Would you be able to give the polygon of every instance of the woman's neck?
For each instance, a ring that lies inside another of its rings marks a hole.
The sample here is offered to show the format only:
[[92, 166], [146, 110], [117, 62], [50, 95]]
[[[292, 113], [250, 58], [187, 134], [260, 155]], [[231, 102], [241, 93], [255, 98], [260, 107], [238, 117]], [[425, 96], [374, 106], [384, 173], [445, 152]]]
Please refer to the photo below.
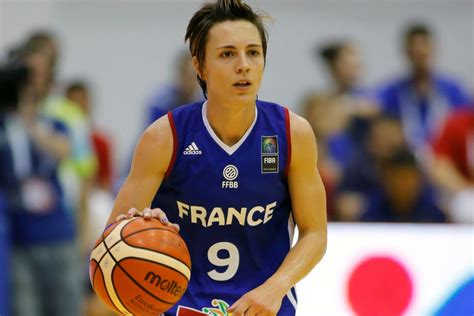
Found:
[[231, 103], [222, 103], [215, 99], [209, 98], [207, 105], [207, 111], [206, 115], [210, 125], [215, 133], [223, 143], [229, 146], [233, 145], [239, 141], [250, 127], [255, 119], [255, 102], [230, 104]]

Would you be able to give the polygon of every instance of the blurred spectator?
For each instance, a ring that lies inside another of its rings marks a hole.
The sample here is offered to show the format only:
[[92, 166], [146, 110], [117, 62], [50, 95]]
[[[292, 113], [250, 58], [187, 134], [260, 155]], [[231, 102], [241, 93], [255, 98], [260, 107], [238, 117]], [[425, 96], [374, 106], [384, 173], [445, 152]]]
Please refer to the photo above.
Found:
[[467, 109], [459, 110], [451, 114], [446, 120], [442, 129], [433, 142], [433, 149], [437, 161], [436, 168], [440, 173], [438, 178], [439, 184], [450, 191], [455, 192], [474, 185], [474, 109], [468, 107]]
[[75, 222], [73, 213], [65, 206], [63, 192], [57, 176], [58, 162], [68, 157], [70, 152], [70, 145], [65, 126], [59, 122], [41, 117], [38, 110], [46, 94], [50, 80], [50, 60], [39, 47], [28, 42], [21, 49], [16, 51], [16, 56], [28, 65], [31, 71], [27, 84], [23, 87], [17, 106], [12, 110], [2, 114], [0, 118], [0, 191], [5, 193], [7, 210], [11, 226], [12, 240], [12, 300], [13, 314], [17, 316], [48, 315], [48, 316], [79, 315], [82, 303], [79, 268], [79, 260], [75, 237]]
[[[83, 110], [74, 103], [61, 96], [53, 96], [51, 92], [55, 83], [59, 56], [59, 46], [57, 38], [52, 32], [43, 30], [30, 35], [27, 41], [27, 45], [33, 47], [42, 53], [48, 61], [48, 83], [45, 87], [44, 95], [41, 102], [41, 110], [43, 115], [51, 120], [61, 123], [67, 128], [71, 151], [66, 159], [62, 159], [59, 165], [58, 175], [64, 194], [63, 202], [73, 215], [78, 229], [78, 240], [79, 247], [74, 249], [77, 253], [79, 259], [81, 254], [86, 258], [89, 252], [87, 240], [91, 238], [89, 227], [88, 201], [92, 179], [95, 175], [97, 163], [90, 139], [90, 129], [89, 122]], [[86, 273], [87, 266], [83, 260], [78, 260], [76, 270], [81, 280], [88, 280]], [[83, 295], [83, 281], [76, 285]]]
[[[81, 201], [80, 205], [81, 239], [85, 252], [88, 256], [89, 251], [89, 247], [93, 245], [97, 237], [102, 231], [113, 205], [112, 188], [112, 160], [111, 139], [95, 126], [86, 132], [80, 133], [81, 137], [88, 137], [88, 140], [82, 140], [83, 143], [91, 144], [92, 148], [87, 147], [87, 151], [82, 153], [87, 156], [84, 156], [77, 155], [75, 159], [84, 164], [76, 165], [75, 172], [79, 175], [81, 182]], [[80, 122], [85, 126], [92, 126], [92, 111], [90, 89], [83, 81], [74, 81], [69, 84], [65, 91], [66, 99], [61, 106], [70, 108], [76, 113], [80, 113]], [[97, 172], [87, 163], [93, 160], [97, 162]], [[83, 172], [81, 166], [86, 168]]]
[[196, 73], [194, 69], [189, 51], [185, 50], [180, 53], [177, 57], [176, 64], [175, 83], [160, 88], [152, 98], [147, 107], [147, 126], [171, 110], [180, 105], [187, 104], [203, 98], [196, 80]]
[[340, 185], [339, 184], [335, 206], [338, 220], [345, 221], [355, 221], [359, 219], [362, 211], [367, 207], [368, 199], [371, 194], [379, 189], [382, 185], [381, 171], [383, 162], [399, 150], [405, 146], [403, 135], [399, 121], [389, 117], [375, 117], [370, 123], [367, 137], [364, 143], [354, 151], [349, 163], [344, 170]]
[[330, 77], [328, 87], [325, 91], [313, 93], [304, 100], [303, 107], [303, 115], [311, 125], [318, 139], [319, 162], [322, 178], [326, 189], [328, 214], [329, 219], [334, 219], [334, 190], [339, 184], [342, 172], [346, 167], [354, 149], [358, 146], [367, 130], [367, 120], [377, 114], [378, 108], [371, 93], [360, 85], [361, 70], [362, 66], [360, 55], [356, 47], [350, 41], [334, 41], [318, 49], [318, 55], [326, 66]]
[[70, 207], [74, 210], [78, 219], [85, 210], [85, 202], [88, 184], [95, 175], [97, 168], [97, 162], [91, 142], [90, 138], [91, 128], [88, 120], [83, 110], [74, 103], [64, 98], [57, 98], [53, 99], [49, 99], [43, 110], [46, 116], [63, 123], [69, 131], [69, 136], [71, 143], [71, 154], [68, 159], [61, 162], [60, 169], [60, 177], [65, 190]]
[[361, 86], [362, 66], [362, 62], [359, 50], [349, 41], [331, 42], [320, 48], [319, 55], [322, 60], [328, 69], [331, 80], [330, 86], [326, 92], [329, 96], [340, 97], [342, 102], [349, 114], [357, 116], [370, 117], [377, 113], [377, 108], [375, 102], [375, 96], [368, 89]]
[[69, 208], [73, 209], [79, 220], [81, 220], [81, 212], [83, 212], [86, 206], [85, 202], [87, 193], [86, 186], [87, 181], [95, 174], [96, 168], [96, 163], [89, 137], [90, 129], [88, 122], [83, 111], [72, 103], [63, 98], [52, 97], [50, 93], [55, 82], [55, 77], [59, 60], [59, 46], [58, 41], [53, 32], [45, 30], [33, 32], [27, 39], [26, 44], [39, 52], [47, 59], [48, 72], [47, 84], [43, 85], [42, 96], [42, 111], [44, 115], [54, 120], [62, 122], [67, 128], [69, 132], [68, 136], [71, 143], [71, 154], [69, 158], [61, 161], [59, 173], [60, 180], [66, 196], [66, 203], [69, 203]]
[[35, 30], [29, 34], [25, 42], [27, 45], [40, 53], [47, 59], [48, 71], [48, 78], [46, 78], [47, 82], [42, 88], [42, 91], [38, 91], [40, 92], [44, 100], [44, 102], [49, 95], [54, 85], [56, 76], [57, 68], [59, 57], [59, 47], [57, 39], [54, 33], [48, 30]]
[[434, 69], [435, 48], [435, 39], [432, 31], [427, 25], [417, 24], [408, 27], [404, 35], [404, 43], [406, 56], [408, 60], [410, 68], [407, 74], [383, 87], [380, 92], [380, 99], [386, 113], [401, 120], [405, 136], [410, 146], [423, 154], [428, 143], [442, 123], [447, 114], [455, 108], [468, 104], [468, 98], [467, 94], [456, 81], [442, 74]]
[[328, 157], [335, 163], [337, 168], [343, 168], [347, 164], [352, 150], [361, 140], [367, 128], [367, 119], [377, 114], [378, 108], [374, 101], [375, 99], [367, 89], [361, 87], [360, 83], [361, 71], [361, 59], [358, 51], [354, 45], [347, 41], [328, 43], [319, 50], [319, 56], [327, 67], [330, 78], [330, 84], [326, 91], [317, 92], [308, 97], [304, 105], [303, 113], [315, 130], [322, 128], [327, 130], [320, 133], [318, 141], [327, 143]]
[[111, 191], [113, 178], [112, 155], [112, 143], [110, 137], [107, 135], [96, 126], [93, 121], [93, 109], [91, 109], [91, 101], [90, 90], [86, 83], [82, 81], [73, 81], [66, 88], [66, 98], [81, 108], [87, 119], [92, 123], [91, 140], [98, 161], [98, 168], [94, 180], [94, 185], [95, 185], [107, 191]]
[[[86, 258], [85, 263], [89, 261], [89, 254], [94, 245], [96, 240], [103, 230], [113, 205], [112, 186], [113, 181], [112, 166], [112, 146], [110, 138], [94, 124], [91, 90], [89, 86], [84, 81], [76, 80], [68, 84], [65, 90], [65, 97], [84, 112], [85, 116], [92, 126], [90, 138], [97, 159], [98, 165], [97, 173], [89, 181], [85, 181], [83, 191], [87, 194], [85, 203], [87, 203], [86, 212], [82, 213], [81, 220], [83, 221], [82, 242], [85, 249]], [[113, 315], [92, 291], [87, 272], [85, 278], [86, 286], [89, 291], [86, 303], [86, 315]]]
[[423, 223], [441, 223], [446, 221], [445, 215], [437, 205], [434, 198], [434, 194], [432, 189], [424, 180], [420, 170], [417, 165], [414, 155], [407, 150], [403, 150], [398, 152], [389, 158], [382, 164], [381, 177], [381, 182], [382, 186], [375, 192], [371, 194], [367, 209], [361, 216], [361, 221], [378, 222], [400, 222]]
[[431, 171], [435, 181], [440, 187], [449, 193], [450, 207], [449, 213], [453, 221], [463, 223], [473, 223], [473, 214], [472, 207], [474, 204], [474, 110], [472, 107], [465, 109], [459, 110], [451, 114], [447, 119], [441, 131], [434, 140], [433, 145], [434, 156]]
[[347, 124], [348, 131], [352, 138], [358, 143], [363, 137], [367, 127], [367, 118], [371, 118], [377, 114], [379, 110], [376, 100], [375, 93], [366, 88], [361, 85], [363, 70], [362, 60], [358, 48], [352, 43], [348, 41], [341, 41], [339, 42], [334, 42], [322, 47], [319, 51], [320, 57], [327, 67], [331, 80], [330, 86], [325, 93], [338, 103], [340, 108], [339, 111], [340, 115], [347, 116]]
[[59, 58], [59, 49], [57, 41], [55, 35], [51, 31], [47, 30], [36, 30], [30, 34], [26, 42], [30, 45], [41, 51], [41, 52], [47, 59], [50, 67], [54, 72], [56, 69]]

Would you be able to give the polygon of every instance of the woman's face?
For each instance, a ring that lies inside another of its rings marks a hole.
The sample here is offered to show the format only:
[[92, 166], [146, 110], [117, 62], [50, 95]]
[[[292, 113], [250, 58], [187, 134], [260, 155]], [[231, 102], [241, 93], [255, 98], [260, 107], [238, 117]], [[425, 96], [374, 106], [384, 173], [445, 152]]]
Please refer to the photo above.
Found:
[[344, 86], [349, 88], [354, 86], [358, 83], [362, 70], [362, 62], [359, 53], [356, 48], [351, 46], [347, 46], [343, 48], [333, 66], [334, 78]]
[[[264, 68], [264, 59], [262, 43], [258, 30], [252, 23], [242, 20], [237, 21], [227, 21], [214, 25], [209, 31], [204, 64], [202, 68], [201, 77], [207, 83], [208, 95], [210, 98], [215, 97], [221, 100], [225, 100], [231, 103], [254, 102], [260, 86]], [[195, 68], [197, 65], [197, 59], [193, 57]]]
[[406, 53], [410, 63], [413, 69], [417, 71], [428, 72], [431, 70], [433, 63], [435, 53], [434, 51], [435, 49], [433, 41], [429, 36], [425, 35], [415, 35], [408, 40], [406, 44]]
[[29, 88], [37, 99], [40, 100], [46, 96], [48, 92], [50, 85], [50, 80], [52, 75], [48, 57], [42, 53], [35, 53], [27, 57], [26, 62], [31, 71], [29, 81]]

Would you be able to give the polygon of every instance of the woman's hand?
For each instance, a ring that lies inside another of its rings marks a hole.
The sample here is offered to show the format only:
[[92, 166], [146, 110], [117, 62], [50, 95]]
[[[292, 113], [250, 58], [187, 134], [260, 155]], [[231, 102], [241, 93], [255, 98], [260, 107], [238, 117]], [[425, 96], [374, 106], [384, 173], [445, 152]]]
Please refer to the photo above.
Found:
[[283, 297], [285, 296], [287, 291], [280, 286], [267, 282], [254, 289], [244, 295], [230, 307], [226, 311], [234, 316], [254, 316], [256, 315], [261, 316], [275, 316], [278, 312], [281, 306]]
[[170, 223], [164, 211], [159, 208], [153, 208], [153, 209], [146, 207], [141, 213], [138, 209], [134, 208], [129, 209], [126, 214], [121, 214], [115, 218], [115, 223], [125, 219], [129, 219], [133, 217], [143, 217], [145, 220], [153, 218], [159, 219], [162, 224], [169, 226], [177, 232], [179, 232], [180, 228], [178, 224]]

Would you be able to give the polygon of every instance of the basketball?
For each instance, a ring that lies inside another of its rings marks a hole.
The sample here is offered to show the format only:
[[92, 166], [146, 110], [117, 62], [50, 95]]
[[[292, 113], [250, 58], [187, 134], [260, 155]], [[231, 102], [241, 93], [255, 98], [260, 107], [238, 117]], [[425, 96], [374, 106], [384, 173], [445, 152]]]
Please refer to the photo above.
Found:
[[98, 239], [91, 254], [89, 264], [89, 274], [92, 285], [96, 293], [103, 302], [116, 312], [123, 315], [159, 315], [173, 306], [182, 296], [187, 288], [191, 272], [191, 262], [189, 252], [184, 241], [176, 231], [162, 223], [157, 219], [144, 219], [139, 216], [116, 223], [107, 229]]

